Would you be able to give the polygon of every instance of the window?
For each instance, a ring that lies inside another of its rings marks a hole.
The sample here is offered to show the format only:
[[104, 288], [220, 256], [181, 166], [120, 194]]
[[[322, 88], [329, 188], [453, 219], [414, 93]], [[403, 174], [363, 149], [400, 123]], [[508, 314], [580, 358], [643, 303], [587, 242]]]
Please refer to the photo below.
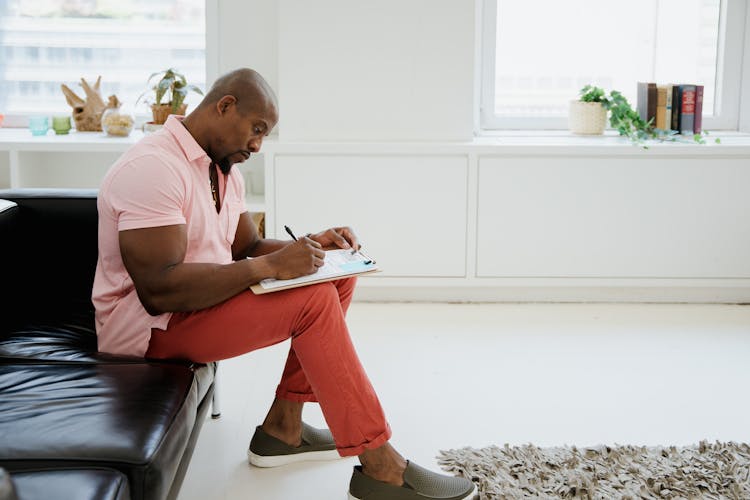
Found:
[[704, 85], [704, 123], [706, 128], [737, 130], [745, 12], [745, 2], [741, 0], [631, 0], [627, 2], [612, 0], [485, 0], [483, 5], [481, 122], [484, 129], [566, 129], [569, 100], [577, 98], [580, 88], [589, 83], [608, 89], [621, 91], [635, 108], [638, 80], [661, 83], [696, 83]]
[[[146, 89], [149, 75], [172, 66], [185, 75], [189, 82], [205, 90], [206, 75], [205, 38], [205, 0], [132, 0], [128, 2], [84, 0], [0, 0], [0, 112], [9, 115], [25, 115], [37, 113], [71, 112], [60, 87], [64, 83], [80, 96], [84, 95], [80, 82], [81, 77], [91, 84], [101, 75], [101, 93], [104, 99], [113, 94], [139, 114], [149, 114], [146, 104], [135, 105], [138, 98]], [[187, 97], [188, 104], [196, 104], [201, 97], [192, 91]]]

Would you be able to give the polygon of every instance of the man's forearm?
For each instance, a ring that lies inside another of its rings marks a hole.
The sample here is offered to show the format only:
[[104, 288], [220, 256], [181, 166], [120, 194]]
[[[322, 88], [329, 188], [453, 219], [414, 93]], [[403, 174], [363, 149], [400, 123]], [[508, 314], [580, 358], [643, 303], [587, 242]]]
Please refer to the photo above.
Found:
[[230, 298], [263, 279], [275, 277], [277, 270], [268, 257], [262, 257], [257, 259], [236, 261], [225, 265], [209, 263], [183, 263], [173, 266], [161, 273], [154, 273], [146, 283], [142, 283], [140, 287], [136, 286], [139, 298], [148, 312], [153, 315], [169, 312], [182, 312], [198, 310], [213, 306]]
[[287, 241], [271, 239], [260, 239], [250, 250], [248, 253], [248, 256], [253, 257], [257, 257], [271, 253], [280, 249], [286, 246], [292, 242]]

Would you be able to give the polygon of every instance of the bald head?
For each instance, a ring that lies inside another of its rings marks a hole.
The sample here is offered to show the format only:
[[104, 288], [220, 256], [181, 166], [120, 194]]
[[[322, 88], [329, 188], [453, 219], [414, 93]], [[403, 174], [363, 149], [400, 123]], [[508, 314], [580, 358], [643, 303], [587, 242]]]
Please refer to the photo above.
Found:
[[213, 106], [225, 96], [234, 96], [238, 110], [244, 114], [272, 109], [277, 111], [277, 99], [269, 84], [259, 73], [249, 68], [241, 68], [225, 74], [216, 80], [200, 104], [200, 107]]
[[252, 153], [257, 153], [260, 149], [264, 138], [268, 136], [278, 121], [278, 111], [276, 97], [272, 89], [259, 73], [249, 68], [242, 68], [230, 72], [217, 79], [195, 110], [183, 119], [182, 123], [208, 155], [221, 169], [226, 174], [230, 171], [233, 164], [247, 160]]

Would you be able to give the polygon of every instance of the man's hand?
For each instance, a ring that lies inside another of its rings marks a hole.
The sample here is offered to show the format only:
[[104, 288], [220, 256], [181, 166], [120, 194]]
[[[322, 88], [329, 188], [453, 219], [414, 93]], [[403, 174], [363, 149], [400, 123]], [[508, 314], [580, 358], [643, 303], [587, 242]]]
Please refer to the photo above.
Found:
[[319, 243], [323, 248], [332, 249], [336, 248], [345, 249], [354, 249], [359, 250], [360, 246], [358, 239], [353, 230], [349, 227], [337, 227], [328, 229], [312, 235], [307, 236], [311, 239]]
[[308, 237], [304, 237], [278, 250], [267, 255], [276, 279], [290, 279], [316, 272], [318, 268], [322, 266], [324, 262], [325, 253], [320, 243]]

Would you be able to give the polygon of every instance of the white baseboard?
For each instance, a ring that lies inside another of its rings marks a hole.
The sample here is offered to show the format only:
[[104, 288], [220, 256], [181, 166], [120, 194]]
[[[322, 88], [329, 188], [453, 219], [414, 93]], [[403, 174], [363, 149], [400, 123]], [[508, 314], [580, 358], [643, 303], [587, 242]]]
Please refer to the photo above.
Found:
[[583, 287], [561, 286], [510, 287], [426, 286], [358, 286], [353, 300], [363, 302], [440, 302], [453, 303], [506, 302], [510, 303], [525, 302], [574, 303], [582, 302], [605, 303], [705, 303], [728, 304], [750, 304], [750, 287], [660, 287], [590, 286]]

